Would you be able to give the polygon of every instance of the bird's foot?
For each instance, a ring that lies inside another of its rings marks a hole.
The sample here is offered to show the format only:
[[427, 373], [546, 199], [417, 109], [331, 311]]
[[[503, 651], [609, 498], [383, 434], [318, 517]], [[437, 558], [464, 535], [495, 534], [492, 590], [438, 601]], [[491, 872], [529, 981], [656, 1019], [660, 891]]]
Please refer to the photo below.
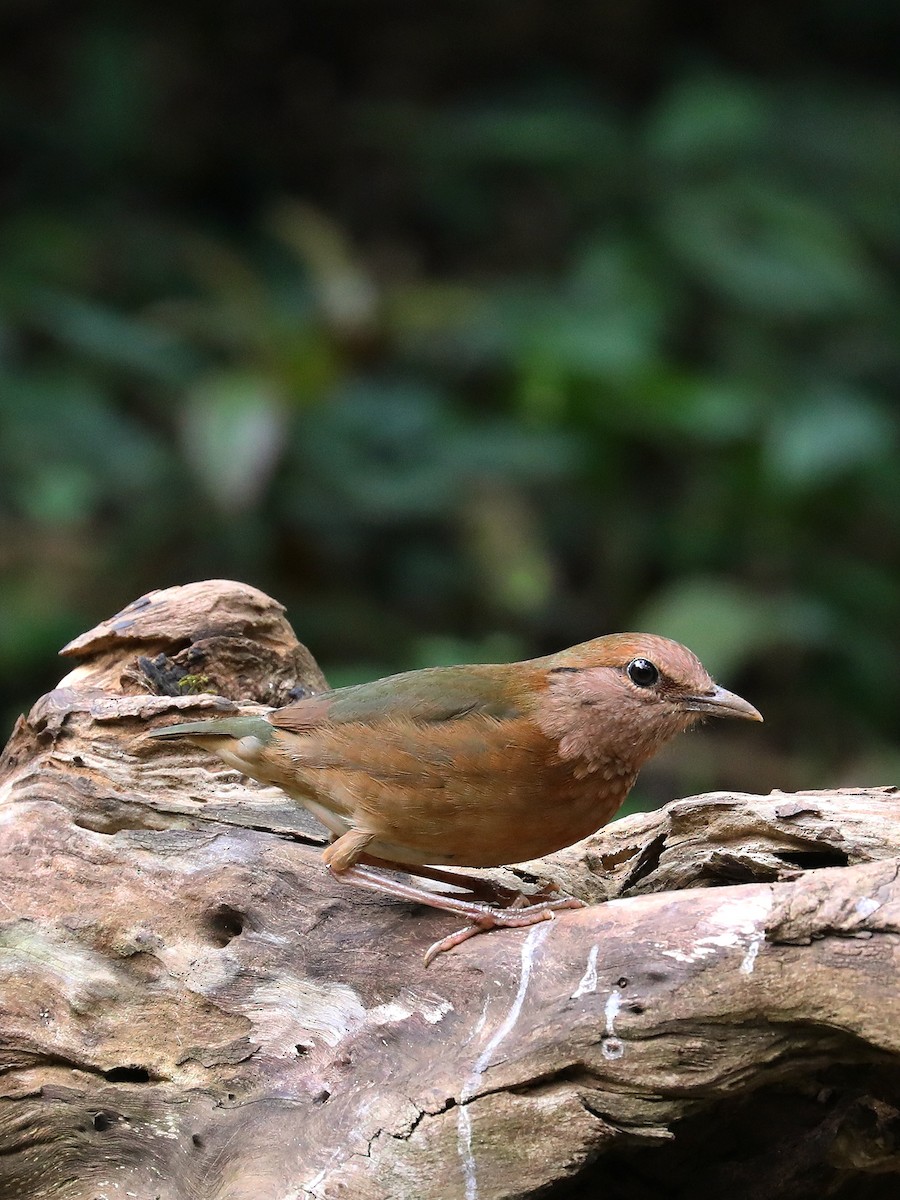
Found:
[[446, 870], [432, 866], [403, 864], [402, 868], [398, 864], [364, 853], [357, 861], [361, 864], [392, 870], [402, 869], [407, 875], [449, 884], [467, 892], [476, 899], [501, 907], [522, 907], [554, 899], [559, 893], [558, 885], [552, 882], [547, 883], [534, 892], [529, 893], [499, 883], [493, 880], [454, 869]]
[[506, 909], [484, 906], [484, 911], [473, 918], [467, 926], [433, 943], [423, 957], [426, 968], [437, 955], [453, 948], [473, 937], [496, 928], [521, 928], [552, 919], [556, 911], [586, 907], [583, 902], [573, 897], [566, 897], [522, 906], [512, 905]]
[[[456, 945], [481, 932], [500, 927], [515, 928], [524, 927], [551, 918], [556, 911], [585, 907], [583, 902], [571, 897], [543, 899], [536, 903], [518, 893], [512, 903], [505, 906], [494, 905], [462, 896], [436, 892], [396, 878], [380, 870], [378, 866], [355, 864], [338, 871], [331, 862], [328, 867], [337, 878], [373, 890], [456, 914], [470, 922], [467, 927], [435, 943], [428, 951], [425, 957], [426, 965], [439, 953]], [[429, 869], [431, 878], [436, 878], [447, 873]]]

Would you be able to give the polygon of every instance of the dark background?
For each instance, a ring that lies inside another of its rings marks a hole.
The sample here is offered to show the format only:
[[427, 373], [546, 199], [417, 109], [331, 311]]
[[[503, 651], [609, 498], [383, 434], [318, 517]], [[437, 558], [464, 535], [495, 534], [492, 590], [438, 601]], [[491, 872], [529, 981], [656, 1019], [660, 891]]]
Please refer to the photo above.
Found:
[[641, 803], [716, 785], [754, 788], [893, 783], [898, 777], [900, 493], [897, 398], [900, 381], [900, 97], [897, 86], [900, 8], [886, 0], [738, 4], [537, 0], [390, 4], [374, 0], [94, 3], [4, 0], [0, 23], [0, 667], [4, 726], [64, 671], [54, 654], [65, 641], [149, 589], [208, 576], [239, 577], [275, 595], [336, 684], [435, 662], [521, 658], [614, 630], [643, 627], [685, 639], [720, 679], [764, 710], [765, 727], [723, 726], [681, 740], [642, 781]]

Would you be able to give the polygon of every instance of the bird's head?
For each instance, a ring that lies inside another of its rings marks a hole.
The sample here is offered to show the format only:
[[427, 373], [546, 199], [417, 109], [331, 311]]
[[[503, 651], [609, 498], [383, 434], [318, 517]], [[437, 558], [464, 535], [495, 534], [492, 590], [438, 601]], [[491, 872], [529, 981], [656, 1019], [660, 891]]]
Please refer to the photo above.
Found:
[[683, 645], [657, 635], [631, 633], [606, 636], [571, 648], [545, 660], [547, 685], [544, 695], [542, 726], [558, 735], [563, 756], [609, 757], [614, 749], [619, 760], [636, 769], [669, 739], [703, 717], [716, 716], [762, 721], [760, 713], [747, 701], [716, 684], [695, 654]]

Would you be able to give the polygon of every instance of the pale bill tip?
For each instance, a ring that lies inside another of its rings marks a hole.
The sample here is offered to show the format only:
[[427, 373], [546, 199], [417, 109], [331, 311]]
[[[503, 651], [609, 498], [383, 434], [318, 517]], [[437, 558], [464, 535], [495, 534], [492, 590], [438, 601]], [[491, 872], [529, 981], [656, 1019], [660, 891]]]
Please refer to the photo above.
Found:
[[690, 710], [707, 714], [711, 716], [730, 717], [762, 722], [763, 718], [759, 711], [745, 699], [719, 686], [715, 686], [710, 693], [694, 697], [688, 701], [687, 706]]

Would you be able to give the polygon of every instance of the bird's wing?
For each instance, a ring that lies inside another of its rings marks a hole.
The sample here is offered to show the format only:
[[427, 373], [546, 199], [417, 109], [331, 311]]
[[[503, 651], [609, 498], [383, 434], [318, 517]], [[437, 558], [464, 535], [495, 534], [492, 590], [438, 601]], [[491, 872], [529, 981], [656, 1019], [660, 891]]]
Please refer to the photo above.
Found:
[[466, 666], [462, 667], [436, 667], [402, 674], [317, 695], [269, 714], [268, 719], [276, 728], [294, 732], [303, 732], [323, 725], [370, 724], [386, 720], [431, 724], [456, 720], [473, 713], [500, 720], [523, 716], [521, 705], [512, 697], [504, 668], [492, 667]]

